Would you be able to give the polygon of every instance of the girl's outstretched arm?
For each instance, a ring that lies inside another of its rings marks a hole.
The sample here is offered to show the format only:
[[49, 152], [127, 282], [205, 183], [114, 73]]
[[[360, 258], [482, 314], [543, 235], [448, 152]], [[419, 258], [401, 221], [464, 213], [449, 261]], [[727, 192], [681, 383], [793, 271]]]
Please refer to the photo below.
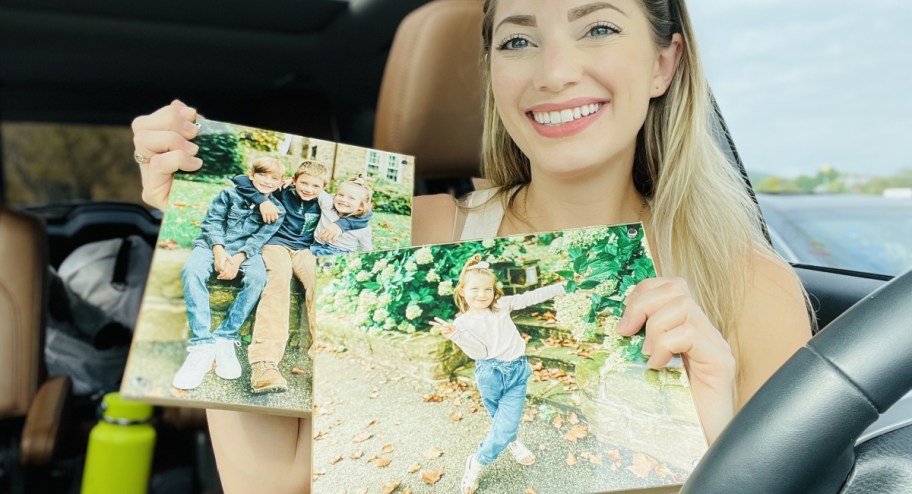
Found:
[[562, 281], [547, 286], [525, 292], [521, 294], [504, 297], [498, 301], [499, 306], [506, 310], [511, 311], [521, 309], [526, 307], [544, 302], [559, 295], [566, 293], [565, 287], [566, 283]]
[[312, 423], [310, 418], [299, 418], [220, 410], [207, 410], [207, 417], [221, 482], [226, 494], [259, 492], [281, 494], [304, 494], [310, 492], [311, 478], [311, 451]]

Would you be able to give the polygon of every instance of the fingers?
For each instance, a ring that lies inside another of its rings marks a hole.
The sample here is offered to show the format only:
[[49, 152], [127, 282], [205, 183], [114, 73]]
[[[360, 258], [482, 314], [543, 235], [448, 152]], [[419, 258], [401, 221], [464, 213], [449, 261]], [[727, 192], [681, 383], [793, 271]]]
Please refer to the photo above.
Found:
[[[674, 303], [679, 309], [688, 309], [693, 302], [686, 282], [679, 278], [651, 278], [641, 281], [628, 295], [625, 303], [626, 307], [623, 315], [616, 328], [619, 334], [626, 336], [632, 336], [641, 330], [649, 319], [660, 309], [670, 303]], [[682, 321], [678, 321], [672, 325], [677, 326]]]

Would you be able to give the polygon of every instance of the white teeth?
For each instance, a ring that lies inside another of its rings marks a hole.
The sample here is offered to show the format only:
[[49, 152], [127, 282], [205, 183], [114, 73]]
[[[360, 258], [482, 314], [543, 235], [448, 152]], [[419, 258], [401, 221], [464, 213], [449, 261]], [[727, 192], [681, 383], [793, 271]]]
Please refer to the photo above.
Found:
[[601, 106], [600, 102], [591, 104], [584, 105], [570, 109], [565, 109], [560, 111], [542, 112], [532, 112], [533, 119], [539, 124], [548, 125], [558, 125], [572, 121], [592, 114], [598, 111]]

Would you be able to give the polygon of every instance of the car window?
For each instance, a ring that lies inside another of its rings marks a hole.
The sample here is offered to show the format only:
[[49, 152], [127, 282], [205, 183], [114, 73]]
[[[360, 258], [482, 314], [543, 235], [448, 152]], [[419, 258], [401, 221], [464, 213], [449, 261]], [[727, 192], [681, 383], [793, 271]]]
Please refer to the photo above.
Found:
[[812, 0], [797, 3], [785, 0], [692, 0], [688, 3], [709, 82], [756, 191], [778, 250], [792, 262], [895, 275], [912, 268], [912, 242], [909, 235], [912, 212], [912, 159], [906, 145], [912, 124], [912, 39], [906, 35], [906, 20], [912, 18], [912, 3], [893, 0], [875, 0], [861, 4], [856, 2]]
[[91, 201], [115, 201], [141, 204], [141, 183], [138, 167], [132, 160], [133, 147], [131, 129], [126, 126], [17, 122], [2, 122], [0, 129], [2, 135], [4, 194], [6, 204], [12, 207]]

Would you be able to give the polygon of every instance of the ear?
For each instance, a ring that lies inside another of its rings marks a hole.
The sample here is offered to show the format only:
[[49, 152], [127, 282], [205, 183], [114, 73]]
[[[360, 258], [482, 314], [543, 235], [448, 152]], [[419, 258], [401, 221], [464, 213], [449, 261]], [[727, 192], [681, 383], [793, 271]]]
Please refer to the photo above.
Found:
[[650, 92], [650, 97], [655, 98], [664, 95], [668, 88], [673, 78], [684, 51], [684, 41], [681, 33], [674, 33], [669, 46], [658, 50]]

